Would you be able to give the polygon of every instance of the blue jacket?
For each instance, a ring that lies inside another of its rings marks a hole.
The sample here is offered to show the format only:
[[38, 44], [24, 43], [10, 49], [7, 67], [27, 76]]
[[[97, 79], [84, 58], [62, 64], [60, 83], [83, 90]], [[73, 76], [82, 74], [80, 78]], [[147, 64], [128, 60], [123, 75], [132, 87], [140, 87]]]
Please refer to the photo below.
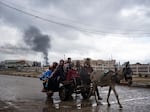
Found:
[[52, 72], [53, 71], [49, 70], [45, 72], [39, 77], [41, 79], [39, 80], [44, 80], [48, 79]]

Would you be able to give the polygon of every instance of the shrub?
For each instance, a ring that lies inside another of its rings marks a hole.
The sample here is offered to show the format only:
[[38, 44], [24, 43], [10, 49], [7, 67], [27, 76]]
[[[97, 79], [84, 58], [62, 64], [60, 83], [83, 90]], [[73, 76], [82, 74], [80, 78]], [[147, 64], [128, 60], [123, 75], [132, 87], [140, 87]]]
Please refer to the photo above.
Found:
[[145, 78], [149, 77], [147, 76], [149, 75], [145, 75]]
[[139, 77], [142, 77], [142, 75], [143, 74], [139, 73]]

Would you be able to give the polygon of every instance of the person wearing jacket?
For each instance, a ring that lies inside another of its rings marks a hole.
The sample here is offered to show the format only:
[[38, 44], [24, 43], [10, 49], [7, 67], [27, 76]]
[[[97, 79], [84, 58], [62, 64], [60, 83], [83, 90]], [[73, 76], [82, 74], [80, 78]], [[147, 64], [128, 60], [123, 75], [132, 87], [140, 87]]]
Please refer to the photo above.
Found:
[[39, 77], [41, 81], [42, 79], [43, 83], [43, 87], [42, 92], [46, 92], [47, 91], [48, 83], [48, 79], [51, 75], [52, 73], [52, 69], [51, 71], [52, 67], [50, 67], [48, 68], [50, 69], [45, 72]]
[[60, 81], [61, 81], [65, 80], [64, 73], [64, 60], [60, 60], [59, 64], [56, 68], [52, 73], [48, 81], [48, 90], [51, 91], [58, 91], [59, 89], [59, 85]]

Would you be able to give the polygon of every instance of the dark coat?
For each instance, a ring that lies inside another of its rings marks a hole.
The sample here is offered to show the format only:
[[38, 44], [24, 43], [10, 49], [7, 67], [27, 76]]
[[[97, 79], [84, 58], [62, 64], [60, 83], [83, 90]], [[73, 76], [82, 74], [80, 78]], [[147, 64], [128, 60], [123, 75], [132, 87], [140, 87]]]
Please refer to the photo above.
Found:
[[64, 79], [64, 71], [63, 66], [59, 65], [56, 69], [55, 73], [54, 73], [53, 77], [49, 78], [48, 83], [48, 90], [57, 91], [59, 90], [59, 85], [60, 81], [63, 81]]

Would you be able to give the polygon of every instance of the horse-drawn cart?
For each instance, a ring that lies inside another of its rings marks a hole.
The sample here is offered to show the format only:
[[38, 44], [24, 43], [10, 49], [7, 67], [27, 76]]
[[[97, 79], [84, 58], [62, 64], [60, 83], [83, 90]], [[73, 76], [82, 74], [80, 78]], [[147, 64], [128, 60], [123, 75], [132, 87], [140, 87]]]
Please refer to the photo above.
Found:
[[59, 91], [59, 95], [61, 100], [64, 101], [69, 99], [73, 93], [80, 94], [83, 96], [83, 99], [87, 99], [89, 97], [90, 89], [90, 85], [83, 84], [81, 79], [79, 78], [73, 78], [73, 79], [69, 81], [65, 81], [61, 82]]
[[61, 100], [64, 101], [69, 99], [73, 93], [80, 94], [83, 96], [83, 99], [88, 99], [86, 98], [90, 97], [91, 85], [90, 81], [90, 77], [87, 72], [86, 69], [82, 68], [80, 72], [76, 72], [78, 71], [74, 69], [71, 69], [69, 70], [67, 75], [63, 81], [59, 81], [55, 78], [50, 78], [48, 82], [48, 91], [46, 93], [48, 97], [51, 97], [55, 91], [59, 91], [59, 95]]
[[60, 99], [64, 101], [64, 100], [68, 100], [69, 98], [72, 94], [72, 93], [76, 93], [76, 94], [80, 93], [81, 89], [80, 90], [81, 86], [81, 82], [79, 78], [73, 78], [72, 80], [68, 81], [64, 81], [60, 83], [60, 87], [59, 91]]

